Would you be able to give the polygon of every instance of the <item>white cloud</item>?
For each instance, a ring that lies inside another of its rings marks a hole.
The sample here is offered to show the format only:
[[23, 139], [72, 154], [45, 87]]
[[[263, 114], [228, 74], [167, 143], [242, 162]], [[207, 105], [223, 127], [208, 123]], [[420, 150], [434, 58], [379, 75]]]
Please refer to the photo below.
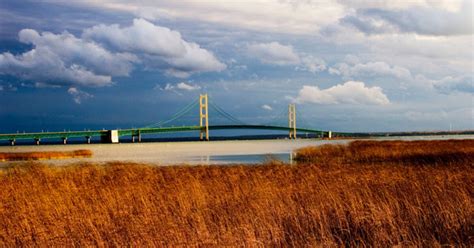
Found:
[[226, 65], [219, 61], [211, 51], [201, 48], [198, 44], [186, 41], [182, 38], [180, 33], [154, 24], [143, 19], [135, 19], [132, 26], [126, 27], [120, 27], [117, 25], [99, 25], [85, 30], [83, 34], [83, 38], [97, 42], [113, 50], [129, 52], [139, 55], [143, 55], [142, 58], [149, 69], [153, 69], [157, 68], [163, 70], [169, 74], [176, 77], [188, 77], [190, 74], [200, 72], [221, 71], [226, 69]]
[[302, 34], [304, 35], [317, 32], [322, 27], [328, 24], [336, 21], [343, 16], [344, 10], [344, 6], [336, 2], [326, 1], [300, 1], [249, 0], [233, 1], [211, 1], [189, 0], [182, 1], [166, 0], [159, 1], [149, 0], [145, 0], [138, 3], [122, 0], [100, 0], [98, 1], [86, 1], [86, 4], [90, 4], [99, 7], [132, 13], [136, 15], [150, 20], [161, 19], [198, 21], [227, 26], [235, 28], [235, 27], [262, 32], [273, 32], [289, 34]]
[[164, 91], [172, 91], [177, 93], [177, 90], [192, 91], [200, 90], [201, 88], [201, 86], [194, 84], [182, 82], [175, 84], [168, 83], [163, 87], [162, 87], [158, 85], [154, 88]]
[[[103, 8], [131, 13], [137, 16], [150, 20], [179, 20], [196, 21], [261, 32], [267, 32], [305, 35], [317, 33], [320, 29], [335, 23], [340, 19], [349, 14], [354, 13], [358, 10], [374, 9], [399, 13], [393, 18], [388, 15], [384, 15], [386, 20], [380, 17], [373, 20], [361, 19], [368, 25], [375, 26], [382, 21], [392, 25], [403, 27], [408, 26], [415, 30], [440, 32], [449, 31], [448, 27], [457, 30], [461, 26], [466, 26], [473, 19], [468, 19], [459, 25], [446, 25], [446, 23], [452, 23], [451, 19], [459, 19], [460, 13], [472, 13], [472, 8], [462, 6], [468, 4], [473, 0], [354, 0], [335, 0], [331, 1], [297, 0], [283, 0], [279, 1], [267, 0], [213, 1], [187, 0], [182, 1], [166, 0], [157, 1], [151, 0], [144, 0], [137, 3], [124, 0], [99, 0], [97, 1], [86, 1], [85, 4]], [[434, 20], [432, 27], [427, 24]], [[359, 18], [360, 14], [354, 17]]]
[[67, 92], [72, 96], [75, 103], [77, 104], [81, 104], [83, 100], [85, 100], [93, 97], [94, 96], [86, 92], [82, 91], [75, 87], [70, 87]]
[[246, 47], [248, 56], [257, 58], [263, 63], [267, 64], [271, 64], [283, 66], [288, 65], [295, 65], [297, 70], [308, 71], [314, 73], [326, 70], [326, 65], [325, 61], [319, 58], [306, 54], [300, 54], [296, 53], [291, 45], [284, 45], [277, 42], [271, 42], [269, 43], [259, 43], [251, 44]]
[[169, 57], [183, 56], [186, 52], [185, 43], [179, 32], [171, 30], [165, 27], [158, 26], [143, 19], [134, 19], [132, 26], [122, 27], [116, 24], [108, 25], [101, 24], [84, 30], [82, 38], [95, 41], [113, 50], [120, 51], [124, 51]]
[[298, 66], [297, 69], [300, 70], [305, 70], [314, 73], [326, 70], [326, 65], [325, 61], [319, 58], [314, 57], [310, 55], [306, 55], [301, 58], [301, 66]]
[[265, 104], [260, 107], [265, 110], [271, 111], [274, 109], [269, 105]]
[[37, 31], [30, 29], [24, 29], [19, 32], [19, 41], [26, 44], [31, 44], [35, 46], [35, 50], [47, 50], [53, 53], [62, 60], [65, 64], [78, 64], [91, 69], [94, 73], [105, 75], [107, 74], [115, 76], [127, 76], [132, 69], [131, 61], [132, 62], [136, 61], [136, 57], [128, 53], [113, 53], [93, 42], [86, 41], [66, 32], [59, 34], [55, 34], [48, 32], [44, 32], [40, 35]]
[[310, 102], [308, 103], [327, 104], [354, 104], [377, 105], [385, 105], [391, 103], [380, 87], [366, 87], [363, 82], [353, 81], [349, 81], [343, 84], [339, 84], [330, 88], [321, 90], [316, 86], [310, 86], [306, 85], [300, 90], [298, 95], [295, 99], [296, 102], [301, 103]]
[[31, 50], [18, 55], [7, 52], [0, 54], [0, 74], [6, 74], [13, 75], [24, 80], [29, 80], [43, 85], [48, 84], [58, 86], [64, 85], [75, 86], [97, 87], [106, 86], [113, 84], [112, 77], [119, 76], [128, 76], [135, 64], [143, 64], [148, 69], [158, 69], [173, 77], [188, 77], [193, 73], [224, 70], [226, 65], [217, 60], [211, 52], [202, 48], [197, 44], [183, 40], [179, 32], [155, 25], [142, 19], [135, 19], [132, 26], [121, 28], [117, 25], [106, 26], [100, 25], [84, 30], [81, 39], [67, 32], [56, 34], [46, 32], [40, 33], [31, 29], [24, 29], [19, 32], [19, 38], [20, 42], [34, 46]]
[[201, 89], [201, 87], [197, 85], [193, 84], [188, 84], [184, 82], [181, 82], [177, 84], [176, 87], [178, 89], [189, 91], [193, 91]]
[[412, 77], [411, 72], [407, 69], [402, 67], [396, 66], [391, 66], [387, 63], [380, 61], [375, 62], [359, 63], [352, 64], [351, 62], [346, 63], [339, 63], [329, 69], [329, 74], [340, 75], [347, 79], [357, 78], [364, 77], [389, 76], [401, 79], [411, 79]]
[[28, 29], [24, 29], [19, 32], [19, 38], [21, 42], [33, 45], [33, 49], [17, 56], [7, 52], [0, 55], [0, 73], [14, 75], [22, 79], [54, 84], [61, 85], [104, 86], [112, 84], [112, 76], [123, 76], [128, 75], [132, 68], [132, 62], [136, 59], [133, 55], [122, 53], [112, 53], [94, 43], [82, 40], [66, 32], [57, 35], [47, 32], [40, 34], [34, 30]]
[[249, 56], [258, 58], [262, 63], [280, 65], [284, 65], [299, 64], [300, 60], [299, 56], [295, 53], [292, 46], [288, 45], [283, 45], [277, 42], [272, 42], [268, 43], [263, 43], [251, 44], [247, 46], [247, 53]]

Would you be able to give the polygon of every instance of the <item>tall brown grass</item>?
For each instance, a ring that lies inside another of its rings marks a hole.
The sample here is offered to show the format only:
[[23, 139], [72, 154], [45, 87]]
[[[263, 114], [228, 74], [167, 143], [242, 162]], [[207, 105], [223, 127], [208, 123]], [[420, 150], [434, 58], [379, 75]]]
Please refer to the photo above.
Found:
[[405, 165], [440, 165], [463, 164], [472, 164], [474, 155], [474, 140], [435, 140], [431, 141], [354, 141], [346, 145], [341, 144], [337, 145], [329, 145], [306, 147], [298, 150], [294, 159], [300, 162], [306, 162], [315, 163], [319, 165], [335, 165], [366, 164], [380, 163], [389, 164], [397, 163]]
[[0, 161], [12, 161], [33, 160], [37, 160], [60, 159], [69, 158], [92, 157], [92, 151], [84, 149], [68, 151], [53, 151], [31, 152], [0, 152]]
[[[304, 161], [313, 161], [313, 154], [318, 156], [314, 162], [302, 162], [295, 166], [273, 163], [251, 166], [184, 166], [158, 167], [126, 163], [111, 163], [104, 165], [79, 165], [64, 167], [53, 167], [32, 163], [3, 170], [0, 175], [0, 246], [70, 246], [74, 245], [115, 246], [286, 246], [439, 246], [444, 245], [473, 246], [474, 220], [474, 168], [472, 162], [473, 141], [456, 141], [436, 142], [426, 141], [413, 143], [399, 142], [369, 143], [357, 142], [347, 146], [326, 146], [303, 151], [297, 156]], [[396, 160], [396, 155], [414, 154], [422, 159], [424, 154], [434, 157], [437, 150], [441, 154], [455, 153], [457, 157], [445, 156], [420, 162], [415, 158]], [[347, 157], [339, 161], [333, 158], [332, 149]], [[356, 156], [348, 151], [356, 147], [362, 152]], [[349, 155], [357, 161], [352, 163]], [[380, 158], [388, 158], [389, 163]], [[411, 151], [414, 146], [418, 152]]]

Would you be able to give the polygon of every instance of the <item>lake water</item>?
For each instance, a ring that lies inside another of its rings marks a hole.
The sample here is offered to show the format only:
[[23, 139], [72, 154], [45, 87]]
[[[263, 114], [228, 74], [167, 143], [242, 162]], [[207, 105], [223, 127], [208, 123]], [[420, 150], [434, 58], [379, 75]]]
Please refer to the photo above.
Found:
[[[298, 139], [296, 140], [280, 139], [278, 140], [236, 140], [201, 142], [153, 142], [133, 143], [111, 144], [76, 144], [60, 145], [0, 146], [0, 152], [31, 152], [54, 151], [69, 151], [81, 149], [91, 150], [94, 155], [90, 158], [58, 159], [43, 161], [44, 162], [59, 165], [82, 162], [95, 163], [101, 163], [115, 161], [125, 161], [161, 165], [186, 164], [254, 164], [271, 160], [275, 160], [291, 163], [291, 158], [295, 151], [300, 148], [310, 146], [317, 146], [327, 144], [345, 144], [354, 140], [343, 140]], [[453, 135], [451, 136], [425, 136], [395, 137], [375, 138], [370, 140], [432, 140], [455, 139], [474, 139], [474, 135]], [[6, 164], [12, 162], [0, 162], [0, 166]]]
[[192, 158], [191, 157], [189, 161], [196, 163], [211, 164], [236, 164], [240, 163], [245, 164], [256, 164], [271, 161], [277, 161], [287, 163], [293, 163], [293, 158], [292, 153], [273, 153], [271, 154], [252, 154], [234, 155], [230, 155], [200, 156]]

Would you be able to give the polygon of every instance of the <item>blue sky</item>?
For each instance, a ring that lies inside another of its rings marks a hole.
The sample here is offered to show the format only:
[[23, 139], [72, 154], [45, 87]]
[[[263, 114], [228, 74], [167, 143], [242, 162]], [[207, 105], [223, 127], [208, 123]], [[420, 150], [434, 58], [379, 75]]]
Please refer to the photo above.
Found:
[[344, 1], [283, 0], [279, 1], [112, 1], [22, 1], [2, 0], [0, 4], [0, 132], [94, 128], [139, 127], [165, 119], [203, 93], [209, 93], [215, 103], [245, 122], [262, 123], [284, 112], [289, 103], [296, 103], [299, 115], [309, 127], [342, 131], [389, 131], [473, 129], [473, 33], [472, 0], [431, 1], [427, 0], [397, 1]]

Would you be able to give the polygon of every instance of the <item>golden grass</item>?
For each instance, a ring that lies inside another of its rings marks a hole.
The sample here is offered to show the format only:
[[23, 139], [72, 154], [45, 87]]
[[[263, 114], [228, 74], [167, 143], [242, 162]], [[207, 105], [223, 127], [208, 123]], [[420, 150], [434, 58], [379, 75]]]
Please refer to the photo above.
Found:
[[327, 145], [310, 147], [306, 147], [298, 150], [295, 159], [296, 161], [314, 163], [321, 165], [328, 165], [369, 164], [378, 163], [391, 164], [396, 163], [408, 165], [436, 165], [467, 164], [473, 162], [474, 152], [474, 140], [437, 140], [432, 141], [354, 141], [346, 145]]
[[54, 151], [32, 152], [0, 152], [0, 161], [14, 161], [33, 160], [37, 160], [60, 159], [71, 158], [92, 157], [92, 151], [84, 149], [80, 150], [68, 151]]
[[[327, 146], [304, 152], [305, 161], [312, 161], [312, 154], [317, 154], [317, 162], [303, 162], [294, 166], [272, 163], [256, 166], [193, 166], [157, 167], [126, 163], [111, 163], [104, 165], [78, 165], [66, 167], [54, 167], [31, 163], [6, 169], [0, 176], [0, 246], [73, 246], [127, 246], [331, 246], [365, 246], [388, 247], [396, 245], [409, 246], [438, 246], [442, 245], [473, 246], [474, 222], [474, 170], [472, 159], [473, 141], [452, 141], [438, 142], [425, 141], [413, 143], [399, 142], [369, 143], [357, 142], [347, 146]], [[326, 150], [334, 149], [346, 156], [355, 147], [361, 151], [354, 162], [345, 156], [339, 161], [326, 156], [335, 154]], [[437, 150], [442, 154], [457, 154], [454, 160], [451, 155], [432, 160]], [[420, 163], [409, 154], [421, 157], [426, 154], [432, 157]], [[397, 153], [401, 157], [410, 159], [395, 160]], [[389, 163], [380, 159], [387, 158]]]

